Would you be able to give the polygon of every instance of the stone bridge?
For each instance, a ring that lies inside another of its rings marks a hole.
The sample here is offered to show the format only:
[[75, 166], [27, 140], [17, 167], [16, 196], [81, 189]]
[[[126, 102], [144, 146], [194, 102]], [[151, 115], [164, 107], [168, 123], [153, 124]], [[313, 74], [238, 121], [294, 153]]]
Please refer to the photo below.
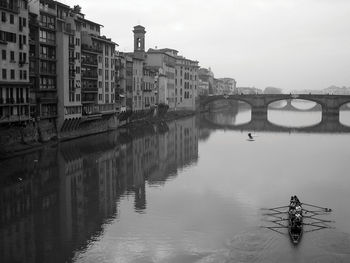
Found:
[[301, 127], [289, 127], [277, 125], [269, 121], [265, 118], [260, 115], [256, 116], [252, 115], [251, 120], [247, 123], [236, 125], [232, 125], [218, 124], [205, 117], [205, 114], [202, 114], [200, 119], [201, 127], [216, 130], [226, 130], [249, 131], [275, 132], [296, 133], [350, 133], [350, 127], [344, 125], [340, 123], [338, 119], [333, 116], [327, 116], [327, 118], [323, 118], [320, 123], [311, 126]]
[[245, 102], [251, 106], [252, 118], [267, 119], [268, 105], [274, 102], [284, 100], [300, 99], [314, 102], [318, 104], [322, 107], [322, 119], [327, 119], [330, 117], [333, 119], [339, 119], [339, 112], [341, 106], [350, 102], [350, 95], [326, 95], [304, 94], [246, 94], [236, 95], [220, 95], [204, 96], [200, 97], [200, 105], [201, 109], [204, 109], [206, 105], [210, 104], [212, 102], [220, 100], [232, 100], [241, 101]]

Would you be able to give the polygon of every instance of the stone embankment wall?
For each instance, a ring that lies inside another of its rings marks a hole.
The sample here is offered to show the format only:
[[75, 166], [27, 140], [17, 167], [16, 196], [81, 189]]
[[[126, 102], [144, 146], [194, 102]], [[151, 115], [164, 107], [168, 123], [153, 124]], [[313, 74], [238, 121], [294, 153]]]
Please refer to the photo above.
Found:
[[74, 130], [62, 132], [59, 135], [59, 140], [64, 140], [76, 138], [99, 133], [105, 132], [111, 130], [117, 129], [118, 125], [118, 121], [117, 117], [113, 115], [114, 116], [108, 116], [98, 120], [88, 121], [83, 122], [79, 124], [78, 128]]
[[44, 120], [37, 122], [29, 123], [25, 125], [20, 125], [9, 127], [0, 127], [0, 160], [27, 152], [44, 145], [49, 145], [54, 144], [60, 141], [68, 140], [93, 134], [97, 134], [116, 129], [120, 127], [132, 126], [139, 127], [153, 123], [161, 123], [165, 121], [169, 121], [189, 116], [194, 115], [195, 111], [182, 110], [180, 111], [174, 111], [164, 112], [160, 114], [138, 113], [121, 120], [115, 115], [104, 116], [100, 119], [94, 120], [82, 120], [76, 129], [62, 132], [57, 131], [56, 121]]
[[22, 124], [0, 127], [0, 159], [9, 157], [31, 149], [37, 147], [39, 147], [49, 142], [56, 143], [60, 140], [64, 140], [76, 138], [98, 133], [105, 132], [109, 130], [116, 129], [118, 125], [117, 117], [115, 115], [111, 116], [102, 117], [102, 119], [82, 122], [77, 129], [61, 133], [57, 131], [56, 121], [42, 120], [38, 122], [30, 122], [26, 124]]

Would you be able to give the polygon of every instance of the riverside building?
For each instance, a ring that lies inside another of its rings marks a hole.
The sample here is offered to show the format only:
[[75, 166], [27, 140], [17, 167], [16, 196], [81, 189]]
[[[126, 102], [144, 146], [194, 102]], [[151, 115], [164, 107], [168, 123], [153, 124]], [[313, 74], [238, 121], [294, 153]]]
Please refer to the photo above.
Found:
[[0, 25], [0, 48], [1, 52], [0, 75], [0, 124], [9, 124], [26, 122], [30, 120], [30, 98], [29, 94], [30, 90], [29, 79], [29, 64], [28, 53], [29, 49], [28, 38], [29, 33], [28, 18], [28, 4], [26, 0], [0, 0], [0, 14], [1, 18]]
[[1, 57], [0, 70], [0, 124], [17, 123], [26, 126], [31, 119], [34, 124], [32, 129], [38, 129], [39, 136], [46, 140], [65, 132], [79, 129], [82, 123], [98, 120], [106, 120], [116, 114], [115, 93], [115, 48], [117, 44], [110, 39], [100, 34], [102, 25], [86, 19], [79, 6], [71, 7], [57, 1], [47, 0], [30, 1], [22, 0], [0, 0], [0, 7], [1, 16], [0, 41]]

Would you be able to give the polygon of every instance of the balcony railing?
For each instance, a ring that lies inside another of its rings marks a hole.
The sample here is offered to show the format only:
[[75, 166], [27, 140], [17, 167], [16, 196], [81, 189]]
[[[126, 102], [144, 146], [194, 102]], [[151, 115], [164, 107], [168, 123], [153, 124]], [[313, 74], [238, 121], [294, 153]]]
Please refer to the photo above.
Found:
[[42, 27], [44, 27], [48, 29], [55, 30], [56, 28], [56, 27], [54, 23], [50, 23], [42, 22], [40, 20], [39, 25]]
[[42, 59], [46, 59], [55, 60], [56, 58], [54, 54], [42, 54], [41, 52], [40, 57]]
[[81, 63], [84, 64], [92, 65], [97, 66], [98, 66], [98, 60], [96, 59], [82, 59]]
[[95, 87], [82, 87], [82, 88], [81, 92], [84, 93], [98, 93], [98, 89], [97, 86]]
[[42, 96], [44, 97], [40, 97], [38, 100], [39, 103], [46, 104], [56, 104], [58, 102], [58, 98], [56, 97], [48, 97]]
[[90, 78], [97, 79], [98, 77], [98, 76], [97, 72], [83, 72], [82, 74], [82, 78]]
[[51, 39], [44, 38], [40, 38], [40, 42], [48, 44], [55, 45], [56, 44], [55, 40]]
[[98, 53], [102, 53], [103, 52], [102, 47], [95, 46], [84, 44], [81, 45], [82, 50], [94, 52]]

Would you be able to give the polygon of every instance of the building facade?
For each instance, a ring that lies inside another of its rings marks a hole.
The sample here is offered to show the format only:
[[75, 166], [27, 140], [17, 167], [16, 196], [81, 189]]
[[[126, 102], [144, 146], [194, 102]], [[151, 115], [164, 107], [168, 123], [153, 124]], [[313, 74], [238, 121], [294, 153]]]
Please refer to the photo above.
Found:
[[26, 0], [4, 0], [0, 2], [1, 23], [0, 36], [1, 62], [0, 65], [0, 124], [19, 123], [31, 120], [30, 111], [30, 98], [29, 94], [30, 90], [29, 79], [29, 29], [28, 4]]
[[1, 55], [0, 74], [0, 123], [22, 123], [27, 124], [29, 120], [37, 123], [41, 129], [40, 133], [58, 133], [77, 128], [82, 121], [102, 118], [106, 115], [112, 115], [116, 114], [115, 51], [116, 43], [101, 34], [101, 25], [97, 23], [86, 19], [79, 6], [71, 7], [56, 1], [48, 0], [29, 1], [25, 0], [1, 0], [0, 7], [1, 17], [0, 42]]

